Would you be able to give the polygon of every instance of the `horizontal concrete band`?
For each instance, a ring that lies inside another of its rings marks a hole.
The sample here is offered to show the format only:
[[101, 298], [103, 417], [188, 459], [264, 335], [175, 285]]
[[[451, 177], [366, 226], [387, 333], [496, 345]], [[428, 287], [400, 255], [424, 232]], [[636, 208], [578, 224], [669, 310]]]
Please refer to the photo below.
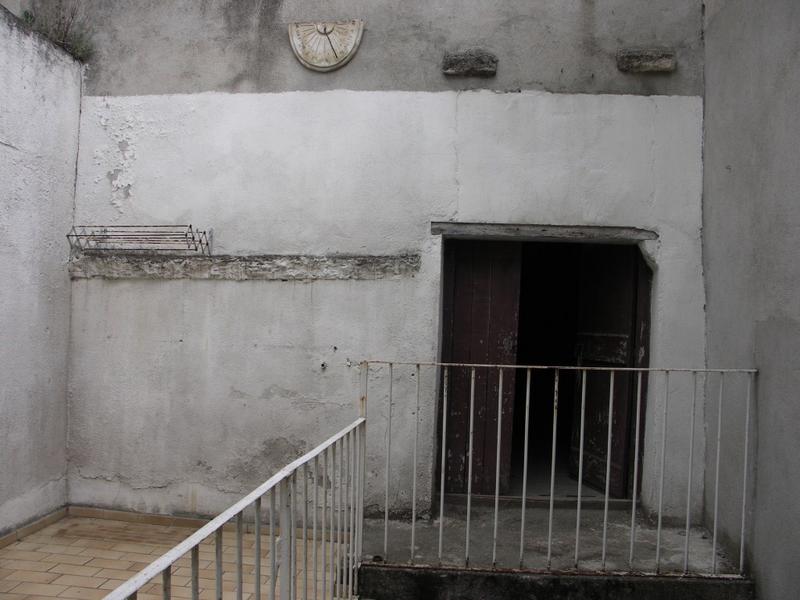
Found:
[[193, 256], [171, 256], [148, 254], [95, 254], [87, 253], [73, 258], [68, 265], [71, 279], [181, 279], [246, 281], [251, 280], [300, 281], [323, 280], [366, 280], [395, 279], [412, 276], [420, 270], [420, 256], [416, 254], [386, 255], [340, 255], [318, 256], [311, 255]]

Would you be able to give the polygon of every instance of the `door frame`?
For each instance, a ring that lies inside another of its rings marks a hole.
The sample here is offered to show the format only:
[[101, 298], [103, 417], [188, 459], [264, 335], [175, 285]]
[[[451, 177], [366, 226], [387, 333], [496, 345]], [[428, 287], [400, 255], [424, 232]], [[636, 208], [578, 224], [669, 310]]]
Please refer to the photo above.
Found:
[[[654, 278], [656, 270], [656, 264], [646, 246], [659, 239], [658, 233], [648, 229], [625, 226], [569, 225], [525, 223], [431, 221], [431, 235], [440, 237], [439, 294], [438, 310], [439, 324], [437, 335], [437, 360], [442, 361], [444, 349], [444, 331], [445, 325], [443, 315], [446, 292], [444, 288], [445, 257], [444, 246], [448, 240], [461, 240], [609, 244], [636, 245]], [[431, 511], [438, 510], [441, 496], [441, 460], [442, 444], [447, 442], [442, 439], [442, 374], [441, 371], [436, 383], [435, 397], [437, 405], [435, 410], [433, 470], [431, 501]], [[635, 475], [639, 483], [638, 488], [640, 495], [644, 447], [640, 442], [639, 473]], [[644, 341], [646, 354], [649, 358], [652, 338], [649, 331]], [[644, 424], [646, 388], [643, 391], [641, 421]], [[653, 306], [651, 301], [649, 321], [653, 318]], [[639, 433], [641, 438], [644, 434], [644, 425]], [[653, 283], [651, 278], [650, 286], [651, 296]]]

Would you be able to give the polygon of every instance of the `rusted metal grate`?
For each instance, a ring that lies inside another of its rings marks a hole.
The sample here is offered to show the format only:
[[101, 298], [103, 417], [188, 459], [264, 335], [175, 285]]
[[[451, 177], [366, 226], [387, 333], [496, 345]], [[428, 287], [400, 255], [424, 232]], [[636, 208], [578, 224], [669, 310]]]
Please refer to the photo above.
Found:
[[210, 255], [209, 235], [204, 231], [195, 229], [190, 225], [86, 225], [74, 226], [67, 236], [73, 252], [108, 252], [123, 253], [132, 252]]

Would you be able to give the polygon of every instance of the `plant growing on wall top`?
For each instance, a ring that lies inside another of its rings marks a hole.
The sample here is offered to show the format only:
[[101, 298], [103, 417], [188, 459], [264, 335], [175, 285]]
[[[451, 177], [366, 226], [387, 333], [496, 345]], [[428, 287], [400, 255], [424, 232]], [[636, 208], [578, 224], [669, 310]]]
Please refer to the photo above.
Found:
[[40, 33], [56, 44], [62, 47], [76, 59], [82, 62], [87, 62], [94, 53], [91, 31], [88, 25], [81, 0], [48, 0], [34, 3], [31, 9], [23, 12], [23, 20], [31, 29]]

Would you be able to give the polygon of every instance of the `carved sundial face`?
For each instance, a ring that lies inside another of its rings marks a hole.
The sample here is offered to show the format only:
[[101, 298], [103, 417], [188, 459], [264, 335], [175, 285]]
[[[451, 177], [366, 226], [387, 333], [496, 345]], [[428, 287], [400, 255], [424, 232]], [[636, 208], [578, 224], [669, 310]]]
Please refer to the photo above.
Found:
[[362, 20], [353, 20], [349, 21], [294, 23], [289, 25], [289, 36], [293, 51], [300, 62], [309, 69], [325, 72], [334, 70], [349, 62], [357, 50], [361, 40], [364, 24]]

